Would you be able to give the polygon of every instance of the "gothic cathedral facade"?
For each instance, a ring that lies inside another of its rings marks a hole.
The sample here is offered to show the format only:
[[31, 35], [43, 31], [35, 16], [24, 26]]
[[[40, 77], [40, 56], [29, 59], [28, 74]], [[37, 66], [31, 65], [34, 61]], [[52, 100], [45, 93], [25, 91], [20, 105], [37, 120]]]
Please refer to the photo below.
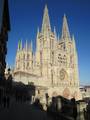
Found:
[[43, 97], [47, 92], [50, 97], [60, 95], [70, 99], [70, 98], [74, 97], [77, 99], [81, 99], [79, 87], [78, 61], [77, 52], [74, 35], [71, 37], [69, 30], [66, 16], [64, 15], [63, 19], [62, 32], [61, 37], [59, 38], [57, 38], [55, 27], [53, 31], [52, 31], [49, 17], [48, 10], [47, 6], [45, 6], [43, 19], [42, 26], [41, 30], [38, 29], [37, 33], [36, 42], [36, 50], [37, 51], [33, 52], [32, 47], [32, 41], [30, 45], [28, 45], [27, 40], [23, 48], [22, 46], [22, 41], [19, 41], [18, 46], [18, 48], [16, 56], [14, 72], [14, 78], [16, 81], [20, 81], [26, 84], [30, 83], [34, 83], [37, 89], [36, 94], [37, 97], [39, 94]]

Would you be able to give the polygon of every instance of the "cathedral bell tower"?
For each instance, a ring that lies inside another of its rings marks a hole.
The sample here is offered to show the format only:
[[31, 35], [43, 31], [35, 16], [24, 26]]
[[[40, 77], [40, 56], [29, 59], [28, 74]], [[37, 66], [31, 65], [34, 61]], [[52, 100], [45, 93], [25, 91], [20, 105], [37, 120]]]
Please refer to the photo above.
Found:
[[47, 5], [46, 4], [44, 11], [44, 13], [43, 18], [41, 32], [40, 30], [40, 33], [38, 29], [37, 36], [37, 48], [36, 46], [37, 50], [36, 48], [37, 56], [37, 62], [41, 70], [41, 76], [43, 73], [44, 76], [48, 76], [48, 66], [50, 62], [50, 53], [51, 55], [50, 50], [50, 37], [52, 33], [51, 29], [50, 20], [49, 16], [48, 11]]

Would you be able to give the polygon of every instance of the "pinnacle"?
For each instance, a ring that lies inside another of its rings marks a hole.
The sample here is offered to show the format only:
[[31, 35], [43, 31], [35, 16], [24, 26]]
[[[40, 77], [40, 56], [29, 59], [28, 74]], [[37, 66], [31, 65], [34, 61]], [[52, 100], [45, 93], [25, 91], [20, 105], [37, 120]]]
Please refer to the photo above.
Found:
[[44, 32], [50, 30], [51, 30], [50, 21], [48, 11], [47, 5], [45, 5], [44, 13], [43, 18], [42, 28], [42, 32]]
[[31, 39], [30, 46], [30, 51], [32, 51], [32, 41]]
[[18, 45], [18, 51], [21, 50], [22, 50], [22, 40], [19, 40]]
[[74, 35], [72, 35], [72, 40], [73, 44], [74, 52], [76, 52], [76, 45]]
[[28, 50], [28, 46], [27, 39], [25, 45], [26, 50]]
[[56, 39], [57, 39], [57, 35], [55, 25], [54, 27], [54, 34]]
[[45, 12], [47, 10], [48, 12], [48, 8], [46, 3], [45, 5]]
[[66, 15], [64, 13], [63, 21], [62, 34], [62, 38], [66, 39], [64, 38], [70, 38], [70, 34], [67, 21]]
[[75, 41], [74, 34], [72, 36], [72, 40]]

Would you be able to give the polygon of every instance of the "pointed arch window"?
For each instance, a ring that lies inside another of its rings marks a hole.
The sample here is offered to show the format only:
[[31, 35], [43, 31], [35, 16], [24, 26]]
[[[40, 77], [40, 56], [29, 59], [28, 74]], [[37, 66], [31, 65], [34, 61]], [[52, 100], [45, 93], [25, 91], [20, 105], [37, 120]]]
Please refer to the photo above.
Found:
[[29, 62], [27, 62], [27, 69], [29, 69]]
[[29, 60], [30, 59], [30, 55], [28, 53], [27, 55], [27, 60]]

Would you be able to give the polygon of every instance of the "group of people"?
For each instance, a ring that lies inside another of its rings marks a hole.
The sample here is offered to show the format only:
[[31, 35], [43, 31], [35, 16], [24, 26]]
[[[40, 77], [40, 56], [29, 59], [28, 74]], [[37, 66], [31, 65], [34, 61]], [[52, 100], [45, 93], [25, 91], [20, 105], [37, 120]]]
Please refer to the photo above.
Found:
[[48, 115], [49, 115], [55, 119], [53, 120], [59, 120], [59, 119], [63, 120], [64, 119], [65, 120], [69, 118], [73, 118], [71, 119], [76, 120], [77, 116], [77, 105], [75, 100], [73, 97], [70, 101], [68, 100], [63, 100], [63, 99], [59, 97], [57, 98], [53, 97], [52, 100], [51, 104], [47, 107], [47, 111]]
[[[87, 105], [85, 109], [83, 109], [80, 107], [84, 107], [79, 104], [83, 104], [79, 101], [78, 102], [74, 99], [76, 98], [73, 98], [70, 100], [61, 99], [60, 97], [55, 97], [57, 98], [53, 97], [52, 100], [51, 104], [48, 106], [47, 107], [47, 111], [48, 115], [49, 115], [55, 119], [53, 120], [60, 120], [58, 119], [64, 120], [62, 119], [66, 120], [69, 119], [78, 120], [76, 119], [83, 120], [81, 119], [86, 120], [90, 120], [90, 99], [89, 102], [87, 104]], [[81, 109], [83, 110], [81, 111], [80, 109]]]
[[7, 80], [5, 77], [3, 81], [1, 78], [1, 80], [3, 83], [3, 85], [0, 85], [0, 107], [7, 108], [9, 108], [10, 104], [10, 99], [12, 86], [12, 75], [10, 73], [10, 67], [8, 70], [8, 75]]

